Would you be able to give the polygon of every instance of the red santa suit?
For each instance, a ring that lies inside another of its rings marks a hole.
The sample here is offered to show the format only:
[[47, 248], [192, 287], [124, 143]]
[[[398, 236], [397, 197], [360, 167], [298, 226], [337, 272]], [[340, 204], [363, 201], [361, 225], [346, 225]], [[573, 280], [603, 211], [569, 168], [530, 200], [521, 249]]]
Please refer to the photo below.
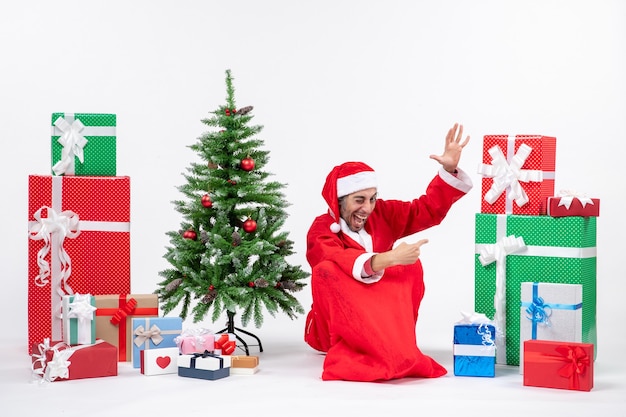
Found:
[[423, 354], [417, 346], [415, 330], [419, 307], [424, 294], [423, 267], [419, 259], [415, 264], [390, 267], [371, 275], [370, 259], [374, 254], [389, 251], [397, 240], [438, 224], [443, 220], [453, 203], [467, 193], [473, 187], [470, 178], [460, 169], [455, 176], [441, 169], [428, 186], [425, 194], [412, 201], [387, 200], [379, 199], [360, 233], [351, 232], [339, 214], [338, 197], [377, 186], [373, 169], [360, 162], [349, 162], [334, 168], [328, 176], [322, 194], [329, 206], [329, 211], [314, 220], [307, 235], [307, 259], [312, 269], [311, 284], [313, 302], [305, 324], [305, 341], [313, 348], [326, 353], [322, 375], [323, 380], [379, 381], [408, 377], [438, 377], [446, 374], [447, 370], [431, 358]]

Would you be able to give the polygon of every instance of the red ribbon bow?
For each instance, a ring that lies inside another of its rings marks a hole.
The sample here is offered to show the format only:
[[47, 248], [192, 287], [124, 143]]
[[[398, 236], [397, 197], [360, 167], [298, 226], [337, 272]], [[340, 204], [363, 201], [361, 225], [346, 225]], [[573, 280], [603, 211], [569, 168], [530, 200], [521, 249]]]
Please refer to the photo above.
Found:
[[219, 338], [215, 340], [214, 346], [216, 350], [221, 349], [223, 355], [230, 355], [235, 351], [236, 347], [236, 342], [230, 338], [229, 334], [222, 334]]
[[590, 358], [581, 347], [576, 346], [576, 347], [562, 345], [556, 348], [556, 351], [563, 356], [563, 360], [567, 362], [563, 367], [559, 369], [559, 376], [570, 379], [570, 388], [577, 389], [579, 388], [579, 376], [584, 374], [586, 369], [590, 364]]
[[118, 309], [116, 313], [111, 317], [110, 321], [112, 324], [117, 326], [119, 323], [126, 319], [127, 316], [133, 312], [137, 305], [136, 299], [130, 298], [126, 304], [122, 307]]

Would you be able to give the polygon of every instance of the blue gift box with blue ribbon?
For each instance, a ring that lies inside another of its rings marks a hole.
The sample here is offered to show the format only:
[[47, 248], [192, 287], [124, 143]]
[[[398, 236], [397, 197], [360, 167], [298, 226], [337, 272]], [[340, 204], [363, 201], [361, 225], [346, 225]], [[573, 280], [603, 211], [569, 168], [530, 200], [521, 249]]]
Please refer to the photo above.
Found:
[[458, 376], [495, 377], [496, 351], [495, 344], [496, 330], [494, 325], [482, 323], [480, 324], [455, 324], [454, 329], [454, 343], [453, 347], [454, 361], [454, 375]]
[[523, 344], [525, 340], [546, 340], [568, 342], [582, 342], [583, 327], [582, 323], [583, 311], [583, 287], [579, 284], [568, 284], [537, 282], [521, 282], [520, 328], [520, 373], [523, 373]]

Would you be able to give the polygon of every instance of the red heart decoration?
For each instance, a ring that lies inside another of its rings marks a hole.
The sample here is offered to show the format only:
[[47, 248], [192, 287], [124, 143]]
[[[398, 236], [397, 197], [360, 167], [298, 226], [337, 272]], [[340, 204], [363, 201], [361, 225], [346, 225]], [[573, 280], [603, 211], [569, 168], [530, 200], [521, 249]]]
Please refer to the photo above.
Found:
[[167, 356], [166, 357], [158, 356], [156, 360], [157, 365], [162, 369], [164, 369], [170, 364], [171, 360], [171, 358]]

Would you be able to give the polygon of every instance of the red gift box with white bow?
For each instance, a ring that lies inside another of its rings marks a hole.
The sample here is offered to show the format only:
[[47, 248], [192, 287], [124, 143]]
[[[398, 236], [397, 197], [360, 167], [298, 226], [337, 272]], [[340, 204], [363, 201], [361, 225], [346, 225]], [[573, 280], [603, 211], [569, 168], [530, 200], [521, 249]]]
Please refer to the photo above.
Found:
[[42, 344], [32, 344], [32, 367], [34, 375], [40, 377], [42, 382], [48, 382], [89, 378], [116, 376], [118, 372], [117, 348], [107, 342], [100, 339], [93, 344], [85, 345], [68, 345], [63, 342], [45, 339]]
[[542, 135], [485, 135], [483, 141], [483, 163], [478, 166], [478, 173], [482, 175], [481, 213], [498, 214], [539, 215], [542, 211], [546, 196], [554, 196], [556, 144], [556, 138]]
[[574, 192], [562, 191], [557, 196], [547, 197], [545, 207], [545, 214], [554, 217], [581, 216], [582, 217], [599, 217], [600, 204], [600, 200], [596, 198], [591, 198]]
[[90, 177], [30, 175], [28, 189], [28, 216], [29, 224], [28, 259], [28, 347], [46, 338], [53, 340], [62, 340], [62, 296], [75, 293], [96, 295], [103, 294], [124, 294], [130, 292], [130, 177]]

